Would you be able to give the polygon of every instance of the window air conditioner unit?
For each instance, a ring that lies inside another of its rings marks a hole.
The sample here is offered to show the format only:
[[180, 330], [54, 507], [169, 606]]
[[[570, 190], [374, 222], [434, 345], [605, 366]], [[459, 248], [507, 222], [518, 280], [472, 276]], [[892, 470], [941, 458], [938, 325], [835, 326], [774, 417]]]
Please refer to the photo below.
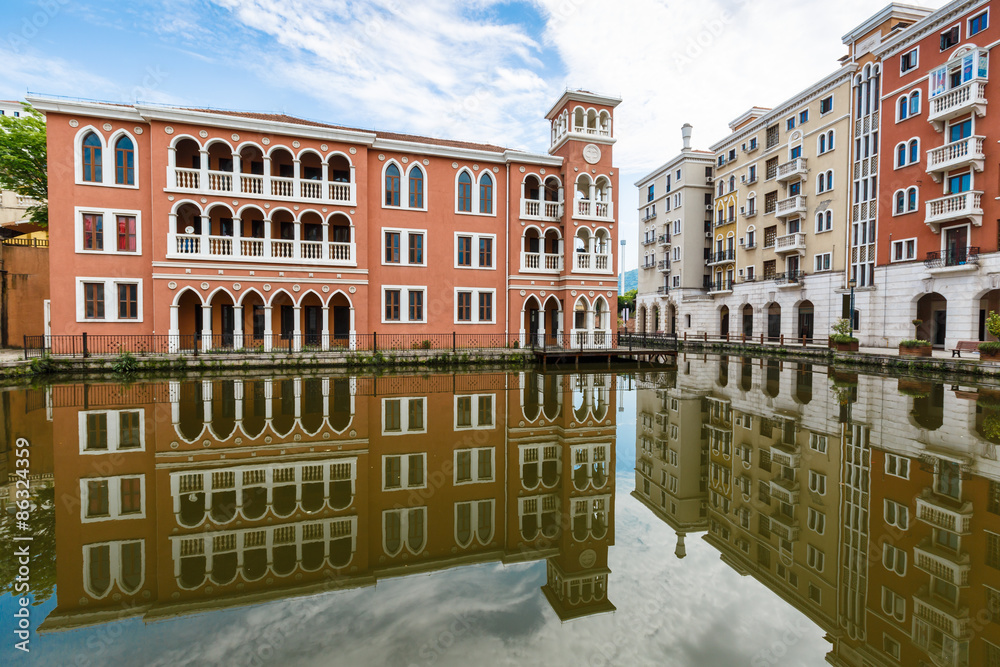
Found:
[[706, 183], [708, 184], [712, 184], [713, 182], [713, 178], [712, 176], [708, 176], [707, 178], [706, 176]]
[[705, 210], [708, 211], [712, 211], [713, 209], [712, 205], [710, 204], [708, 204], [705, 206]]
[[706, 238], [712, 239], [712, 231], [711, 233], [710, 231], [705, 233]]

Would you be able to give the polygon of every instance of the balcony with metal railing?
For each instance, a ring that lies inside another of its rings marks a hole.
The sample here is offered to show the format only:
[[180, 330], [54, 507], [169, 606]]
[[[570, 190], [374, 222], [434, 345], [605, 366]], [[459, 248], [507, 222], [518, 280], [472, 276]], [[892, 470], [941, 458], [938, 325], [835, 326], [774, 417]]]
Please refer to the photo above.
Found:
[[971, 567], [971, 562], [968, 554], [964, 553], [958, 554], [932, 543], [931, 539], [927, 538], [914, 548], [914, 561], [917, 568], [927, 573], [949, 582], [957, 586], [968, 586]]
[[977, 245], [961, 248], [950, 248], [944, 251], [936, 251], [928, 252], [924, 263], [926, 268], [932, 273], [946, 273], [961, 272], [965, 270], [974, 270], [978, 269], [980, 261], [979, 257], [980, 249]]
[[706, 263], [710, 265], [720, 264], [735, 261], [735, 249], [728, 249], [720, 250], [711, 254]]
[[983, 151], [985, 136], [970, 136], [965, 138], [927, 151], [927, 173], [931, 175], [935, 182], [941, 182], [946, 172], [953, 170], [970, 167], [979, 172], [983, 171], [985, 159]]
[[806, 158], [801, 157], [777, 166], [776, 180], [780, 182], [785, 182], [799, 180], [805, 177], [808, 171]]
[[650, 213], [641, 218], [641, 221], [645, 223], [653, 220], [656, 219], [657, 215], [654, 211]]
[[772, 497], [786, 503], [794, 505], [798, 502], [799, 494], [799, 483], [779, 478], [770, 481], [770, 493]]
[[805, 276], [804, 272], [800, 270], [792, 270], [781, 273], [777, 273], [773, 277], [779, 288], [794, 288], [802, 286], [802, 282]]
[[658, 270], [663, 273], [669, 273], [670, 271], [671, 264], [669, 259], [663, 259], [658, 262], [657, 265]]
[[708, 290], [710, 294], [716, 294], [733, 292], [733, 279], [720, 278], [708, 283]]
[[656, 292], [657, 295], [663, 296], [667, 295], [668, 291], [668, 287], [666, 286], [658, 286]]
[[985, 93], [986, 80], [977, 78], [933, 97], [929, 101], [928, 120], [940, 129], [947, 120], [973, 112], [980, 117], [984, 116], [988, 102]]
[[740, 210], [744, 218], [751, 218], [757, 216], [757, 210], [756, 206], [747, 206]]
[[796, 232], [775, 237], [775, 253], [780, 254], [797, 253], [804, 256], [806, 249], [806, 234], [801, 232]]
[[657, 238], [655, 233], [649, 233], [644, 235], [642, 239], [642, 245], [647, 246], [651, 245], [657, 242]]
[[779, 509], [770, 515], [769, 519], [771, 532], [788, 541], [797, 541], [799, 534], [799, 528], [798, 524], [794, 519], [783, 514]]
[[925, 222], [937, 234], [940, 230], [940, 225], [952, 221], [971, 220], [974, 225], [981, 226], [983, 214], [981, 204], [983, 191], [967, 191], [926, 201], [926, 211]]
[[640, 267], [645, 270], [648, 269], [652, 269], [656, 268], [656, 261], [647, 259]]
[[659, 245], [664, 246], [671, 246], [671, 235], [668, 231], [658, 237], [658, 241]]
[[777, 201], [775, 211], [776, 218], [786, 218], [794, 216], [800, 216], [805, 214], [807, 209], [806, 197], [802, 195], [793, 195], [793, 196]]

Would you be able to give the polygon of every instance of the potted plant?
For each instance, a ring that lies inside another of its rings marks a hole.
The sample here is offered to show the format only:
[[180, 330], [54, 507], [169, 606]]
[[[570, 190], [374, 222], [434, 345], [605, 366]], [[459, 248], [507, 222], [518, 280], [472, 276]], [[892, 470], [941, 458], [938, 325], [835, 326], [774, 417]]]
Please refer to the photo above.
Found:
[[[1000, 341], [987, 341], [979, 343], [978, 348], [980, 355], [980, 359], [984, 361], [1000, 361]], [[991, 310], [986, 320], [986, 330], [995, 338], [1000, 338], [1000, 314]]]
[[928, 357], [932, 356], [932, 345], [927, 341], [920, 338], [920, 325], [924, 322], [920, 319], [915, 319], [911, 321], [915, 329], [915, 339], [906, 339], [900, 342], [898, 352], [900, 356], [911, 356]]
[[859, 348], [859, 340], [851, 335], [852, 329], [850, 321], [845, 318], [841, 318], [835, 323], [832, 328], [834, 332], [830, 337], [830, 347], [842, 352], [856, 352]]

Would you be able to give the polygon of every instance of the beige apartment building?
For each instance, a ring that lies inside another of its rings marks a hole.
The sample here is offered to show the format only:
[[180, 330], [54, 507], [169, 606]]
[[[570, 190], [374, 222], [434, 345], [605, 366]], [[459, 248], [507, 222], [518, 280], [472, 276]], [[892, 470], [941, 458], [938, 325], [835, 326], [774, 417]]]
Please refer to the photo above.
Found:
[[710, 230], [711, 188], [713, 169], [712, 153], [691, 148], [692, 125], [686, 124], [682, 128], [683, 148], [677, 156], [636, 182], [639, 192], [639, 215], [640, 221], [638, 295], [636, 306], [636, 331], [674, 333], [697, 325], [698, 313], [706, 310], [697, 306], [708, 301], [704, 290], [707, 243], [706, 233]]

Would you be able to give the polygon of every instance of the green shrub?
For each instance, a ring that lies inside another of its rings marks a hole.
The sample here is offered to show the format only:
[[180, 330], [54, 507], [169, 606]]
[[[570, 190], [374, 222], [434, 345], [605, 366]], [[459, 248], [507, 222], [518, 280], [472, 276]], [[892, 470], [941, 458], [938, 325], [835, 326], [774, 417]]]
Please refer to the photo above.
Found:
[[907, 339], [901, 341], [899, 345], [904, 348], [911, 348], [922, 347], [930, 345], [929, 341], [918, 339]]
[[992, 354], [1000, 353], [1000, 341], [988, 341], [979, 343], [978, 348], [979, 351], [983, 352], [994, 353]]
[[[832, 330], [838, 335], [850, 338], [853, 331], [850, 321], [844, 317], [836, 321], [832, 327]], [[831, 339], [835, 338], [831, 335]]]
[[31, 375], [42, 375], [54, 373], [56, 370], [56, 364], [50, 355], [46, 353], [41, 356], [33, 359], [32, 360], [29, 367]]
[[846, 344], [859, 342], [860, 340], [848, 334], [835, 333], [830, 336], [830, 341], [839, 344]]
[[1000, 338], [1000, 314], [994, 311], [990, 311], [990, 312], [986, 319], [986, 327], [988, 332], [995, 337]]
[[137, 360], [130, 352], [126, 351], [120, 353], [115, 359], [112, 365], [112, 369], [116, 374], [125, 375], [133, 374], [138, 371], [139, 365]]

